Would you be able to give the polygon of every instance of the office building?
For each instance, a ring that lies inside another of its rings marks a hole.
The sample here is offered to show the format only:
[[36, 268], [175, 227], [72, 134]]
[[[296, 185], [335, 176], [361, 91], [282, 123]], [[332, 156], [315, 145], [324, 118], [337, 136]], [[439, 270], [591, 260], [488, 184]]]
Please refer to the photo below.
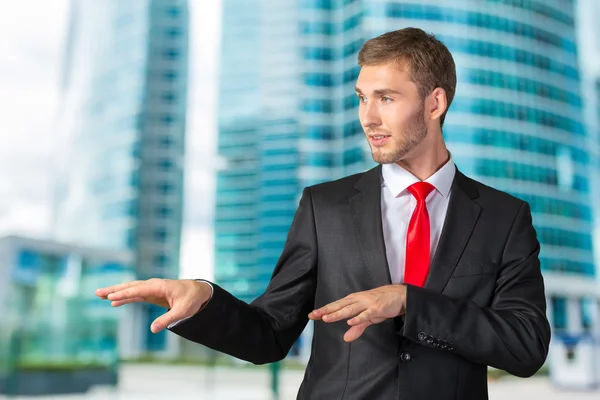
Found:
[[[55, 232], [59, 240], [86, 245], [128, 250], [134, 254], [134, 264], [137, 279], [178, 277], [183, 203], [183, 161], [185, 141], [188, 71], [188, 5], [186, 0], [168, 0], [104, 1], [72, 1], [62, 82], [63, 94], [60, 117], [59, 159], [61, 163], [56, 184], [55, 213]], [[134, 305], [143, 321], [133, 334], [142, 344], [140, 352], [171, 353], [174, 348], [167, 343], [168, 332], [153, 335], [148, 328], [151, 322], [166, 310], [154, 306]]]

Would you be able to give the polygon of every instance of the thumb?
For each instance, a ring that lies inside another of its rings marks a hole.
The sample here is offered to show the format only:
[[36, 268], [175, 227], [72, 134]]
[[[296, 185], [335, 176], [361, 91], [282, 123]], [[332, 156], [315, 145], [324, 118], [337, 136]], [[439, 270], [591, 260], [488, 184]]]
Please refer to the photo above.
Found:
[[369, 321], [367, 321], [363, 323], [355, 326], [353, 326], [346, 332], [344, 336], [344, 340], [347, 342], [351, 342], [359, 338], [363, 334], [367, 327], [373, 324]]
[[158, 333], [169, 326], [171, 324], [185, 318], [182, 312], [177, 308], [173, 308], [159, 317], [155, 319], [151, 325], [151, 331], [154, 333]]

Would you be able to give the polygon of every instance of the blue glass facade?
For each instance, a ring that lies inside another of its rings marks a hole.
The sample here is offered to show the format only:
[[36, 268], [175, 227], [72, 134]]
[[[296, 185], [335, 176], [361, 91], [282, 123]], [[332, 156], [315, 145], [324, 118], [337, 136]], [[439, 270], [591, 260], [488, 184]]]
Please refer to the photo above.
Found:
[[259, 81], [260, 69], [257, 53], [260, 42], [260, 7], [245, 7], [242, 0], [224, 0], [223, 7], [221, 58], [219, 94], [218, 139], [218, 152], [223, 164], [217, 175], [215, 222], [215, 280], [233, 293], [243, 298], [245, 293], [253, 293], [252, 284], [257, 279], [258, 241], [258, 207], [260, 170], [259, 163], [259, 94], [260, 88]]
[[[358, 103], [355, 95], [349, 96], [358, 72], [355, 56], [363, 40], [358, 22], [362, 17], [361, 1], [347, 1], [342, 8], [333, 10], [326, 4], [301, 2], [261, 1], [259, 7], [248, 9], [238, 0], [225, 0], [223, 4], [223, 21], [220, 87], [218, 151], [225, 167], [217, 175], [215, 259], [215, 280], [242, 300], [251, 301], [264, 291], [283, 248], [285, 239], [297, 206], [298, 197], [302, 187], [364, 170], [366, 164], [362, 131], [355, 114]], [[339, 31], [349, 34], [344, 46], [347, 57], [338, 58], [339, 50], [330, 47], [337, 38], [322, 35]], [[341, 69], [349, 70], [340, 77], [337, 72]], [[340, 23], [332, 23], [333, 18], [342, 18]]]
[[[137, 2], [110, 0], [101, 2], [88, 1], [72, 2], [71, 17], [63, 82], [63, 106], [61, 118], [64, 149], [61, 179], [57, 182], [55, 227], [59, 239], [107, 248], [128, 249], [134, 252], [137, 279], [155, 277], [178, 278], [183, 199], [183, 162], [187, 103], [188, 43], [188, 9], [186, 0], [156, 0]], [[138, 329], [144, 345], [142, 351], [167, 351], [167, 333], [152, 335], [147, 326], [165, 310], [150, 306], [143, 310], [144, 318]]]
[[303, 70], [302, 108], [299, 113], [302, 128], [300, 138], [300, 157], [298, 167], [298, 172], [301, 187], [335, 179], [355, 173], [363, 171], [370, 161], [361, 126], [357, 118], [358, 100], [354, 93], [354, 86], [360, 70], [356, 62], [356, 55], [366, 39], [362, 23], [364, 16], [363, 1], [348, 0], [346, 1], [303, 1], [301, 5], [300, 20], [303, 42], [301, 50]]

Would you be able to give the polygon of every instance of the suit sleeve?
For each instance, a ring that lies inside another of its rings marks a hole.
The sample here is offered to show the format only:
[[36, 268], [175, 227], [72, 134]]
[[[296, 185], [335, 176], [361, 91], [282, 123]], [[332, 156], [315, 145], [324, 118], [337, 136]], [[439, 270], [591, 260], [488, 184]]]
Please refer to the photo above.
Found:
[[420, 287], [408, 286], [406, 303], [407, 309], [403, 334], [407, 338], [423, 345], [451, 351], [471, 361], [501, 369], [520, 377], [528, 377], [536, 373], [544, 363], [547, 356], [550, 338], [550, 328], [546, 315], [546, 304], [543, 279], [538, 256], [540, 248], [532, 222], [529, 204], [523, 203], [516, 217], [508, 237], [503, 254], [502, 265], [497, 278], [495, 294], [489, 307], [481, 307], [466, 299], [455, 299]]
[[309, 312], [313, 310], [317, 275], [317, 243], [313, 209], [310, 188], [305, 188], [288, 234], [284, 249], [277, 263], [265, 293], [249, 304], [238, 299], [216, 284], [212, 283], [213, 291], [212, 299], [197, 314], [173, 327], [171, 331], [187, 339], [204, 345], [216, 350], [256, 364], [262, 364], [277, 361], [284, 358], [307, 324]]

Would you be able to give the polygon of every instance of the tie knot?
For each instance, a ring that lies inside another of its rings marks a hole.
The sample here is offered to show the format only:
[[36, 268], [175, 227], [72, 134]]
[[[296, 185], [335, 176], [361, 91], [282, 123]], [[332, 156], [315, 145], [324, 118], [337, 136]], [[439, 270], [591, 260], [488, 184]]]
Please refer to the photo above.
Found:
[[417, 182], [408, 187], [409, 192], [415, 197], [417, 201], [425, 200], [431, 191], [436, 188], [428, 182]]

